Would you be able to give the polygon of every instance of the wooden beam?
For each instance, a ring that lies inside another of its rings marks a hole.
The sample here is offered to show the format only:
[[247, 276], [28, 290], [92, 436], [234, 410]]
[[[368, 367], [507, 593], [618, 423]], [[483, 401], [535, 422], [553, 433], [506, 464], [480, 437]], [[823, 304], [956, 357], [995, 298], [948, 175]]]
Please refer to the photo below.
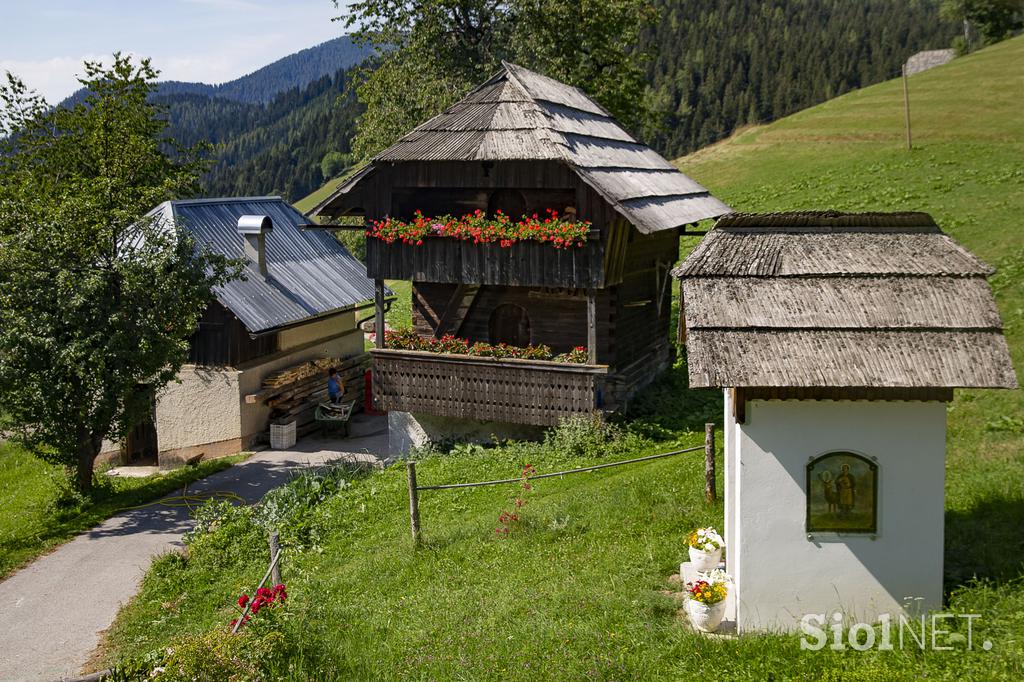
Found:
[[460, 284], [456, 288], [439, 320], [434, 334], [435, 338], [440, 338], [446, 334], [458, 335], [468, 313], [481, 289], [480, 285], [472, 285]]
[[686, 342], [685, 306], [685, 300], [684, 298], [683, 283], [681, 279], [679, 282], [679, 308], [677, 324], [677, 340], [679, 344], [685, 346]]
[[374, 330], [375, 332], [376, 348], [385, 348], [385, 332], [386, 328], [385, 319], [385, 308], [384, 281], [381, 279], [375, 279], [375, 317]]
[[589, 289], [587, 293], [587, 340], [588, 364], [597, 364], [597, 324], [596, 301], [596, 294], [594, 289]]

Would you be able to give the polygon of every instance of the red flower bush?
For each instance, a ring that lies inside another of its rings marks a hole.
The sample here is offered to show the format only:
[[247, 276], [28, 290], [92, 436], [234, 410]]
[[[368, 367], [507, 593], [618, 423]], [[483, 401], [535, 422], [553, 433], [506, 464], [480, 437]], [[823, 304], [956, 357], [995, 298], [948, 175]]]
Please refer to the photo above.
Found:
[[[532, 464], [528, 463], [524, 467], [521, 474], [521, 481], [520, 486], [523, 494], [517, 494], [513, 501], [514, 507], [520, 509], [527, 504], [527, 500], [522, 496], [526, 493], [532, 491], [532, 486], [529, 479], [537, 473]], [[514, 511], [503, 510], [498, 518], [499, 525], [495, 530], [497, 537], [507, 537], [513, 528], [513, 524], [520, 520], [519, 514]]]
[[380, 221], [373, 221], [366, 235], [391, 244], [398, 242], [409, 245], [422, 246], [424, 238], [434, 237], [458, 239], [476, 244], [497, 243], [502, 248], [508, 248], [519, 241], [533, 241], [550, 244], [555, 248], [583, 247], [591, 226], [590, 221], [579, 221], [562, 217], [553, 209], [546, 209], [546, 216], [542, 220], [536, 213], [531, 216], [523, 216], [516, 222], [500, 211], [492, 218], [479, 209], [458, 219], [450, 215], [427, 217], [417, 210], [414, 219], [408, 222], [390, 218]]
[[477, 342], [472, 344], [467, 340], [457, 338], [451, 335], [446, 335], [439, 339], [419, 336], [413, 329], [385, 330], [385, 346], [389, 348], [466, 355], [481, 357], [508, 358], [584, 364], [588, 361], [586, 349], [580, 345], [568, 353], [554, 355], [549, 347], [543, 344], [518, 347], [505, 344], [492, 344]]
[[[250, 602], [249, 594], [242, 594], [237, 600], [237, 605], [243, 612], [241, 619], [242, 625], [246, 625], [254, 615], [259, 613], [262, 608], [283, 605], [287, 598], [287, 592], [284, 584], [279, 584], [271, 588], [262, 587], [257, 590], [256, 595]], [[233, 628], [238, 622], [237, 618], [231, 621], [229, 625]], [[248, 605], [248, 612], [244, 611]]]

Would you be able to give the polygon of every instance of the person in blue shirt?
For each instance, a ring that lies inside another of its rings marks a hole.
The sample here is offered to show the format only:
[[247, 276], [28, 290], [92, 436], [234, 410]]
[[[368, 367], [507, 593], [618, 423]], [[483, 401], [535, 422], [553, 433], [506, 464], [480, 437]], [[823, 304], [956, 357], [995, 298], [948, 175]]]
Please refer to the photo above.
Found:
[[344, 384], [337, 375], [337, 370], [334, 368], [330, 368], [327, 382], [328, 394], [330, 402], [336, 404], [340, 403], [344, 394]]

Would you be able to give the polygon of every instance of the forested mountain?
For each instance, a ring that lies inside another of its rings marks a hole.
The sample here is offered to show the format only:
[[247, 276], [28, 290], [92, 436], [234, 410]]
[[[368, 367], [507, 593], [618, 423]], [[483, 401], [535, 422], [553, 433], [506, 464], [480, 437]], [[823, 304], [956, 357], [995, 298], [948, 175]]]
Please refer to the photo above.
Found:
[[[346, 91], [350, 71], [342, 69], [331, 76], [325, 76], [301, 89], [296, 88], [280, 94], [268, 105], [244, 104], [221, 98], [204, 98], [194, 95], [160, 95], [157, 99], [169, 107], [170, 135], [188, 144], [204, 139], [215, 144], [215, 164], [204, 182], [208, 196], [280, 194], [290, 199], [297, 199], [317, 188], [326, 179], [321, 170], [323, 158], [329, 153], [348, 154], [352, 130], [359, 108], [352, 93]], [[336, 166], [330, 174], [343, 169], [344, 163]]]
[[163, 81], [158, 92], [163, 95], [189, 94], [216, 97], [247, 103], [269, 103], [280, 93], [297, 88], [301, 88], [326, 76], [333, 76], [338, 70], [358, 64], [371, 52], [367, 47], [355, 45], [348, 36], [342, 36], [285, 57], [240, 78], [218, 85], [176, 81]]
[[646, 142], [671, 159], [722, 139], [742, 125], [773, 120], [842, 94], [898, 75], [901, 63], [916, 51], [947, 47], [959, 29], [940, 20], [936, 0], [689, 0], [658, 0], [662, 20], [643, 36], [642, 44], [655, 55], [647, 70], [650, 86], [648, 104], [659, 116], [639, 134]]
[[[900, 64], [915, 51], [948, 46], [959, 28], [939, 20], [938, 0], [672, 0], [657, 0], [661, 19], [641, 37], [641, 47], [652, 51], [646, 106], [656, 114], [636, 134], [670, 159], [726, 137], [740, 125], [772, 120], [854, 89], [898, 75]], [[164, 83], [157, 96], [170, 107], [171, 134], [187, 144], [204, 138], [217, 146], [216, 163], [207, 180], [208, 195], [249, 195], [278, 193], [293, 201], [314, 190], [345, 166], [354, 122], [360, 108], [350, 95], [341, 97], [352, 74], [344, 69], [366, 54], [345, 38], [299, 52], [240, 79], [218, 86]], [[331, 56], [344, 62], [325, 74]], [[334, 157], [321, 167], [328, 153]]]

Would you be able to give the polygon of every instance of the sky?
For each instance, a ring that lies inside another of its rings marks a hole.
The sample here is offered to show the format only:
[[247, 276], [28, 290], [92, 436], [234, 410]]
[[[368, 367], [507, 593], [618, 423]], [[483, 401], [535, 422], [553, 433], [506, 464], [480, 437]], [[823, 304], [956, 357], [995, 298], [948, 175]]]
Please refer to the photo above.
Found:
[[289, 54], [344, 34], [342, 22], [331, 22], [331, 18], [343, 13], [329, 0], [0, 0], [0, 75], [9, 70], [53, 104], [79, 89], [76, 75], [82, 72], [82, 59], [108, 59], [114, 51], [150, 57], [162, 80], [200, 81], [214, 84], [232, 80]]

